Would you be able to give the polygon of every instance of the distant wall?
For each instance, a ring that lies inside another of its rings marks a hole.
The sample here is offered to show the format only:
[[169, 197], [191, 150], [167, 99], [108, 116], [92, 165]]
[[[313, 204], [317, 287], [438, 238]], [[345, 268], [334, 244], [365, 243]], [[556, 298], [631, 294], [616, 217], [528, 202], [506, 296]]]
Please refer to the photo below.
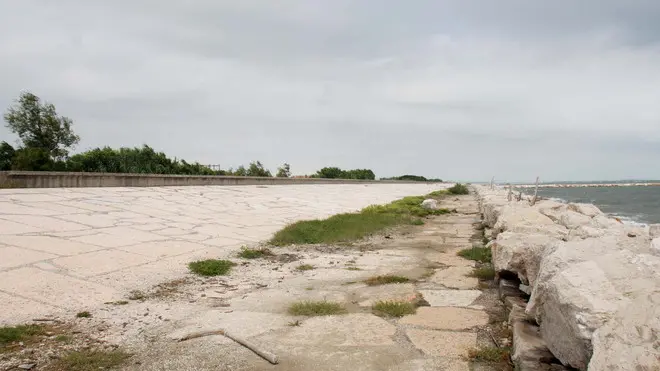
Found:
[[0, 173], [0, 188], [53, 188], [76, 187], [156, 187], [165, 186], [236, 185], [277, 185], [300, 184], [340, 184], [373, 183], [379, 184], [390, 183], [421, 183], [408, 181], [379, 181], [335, 179], [300, 178], [247, 177], [235, 176], [200, 176], [178, 175], [145, 174], [104, 173], [56, 172], [5, 171]]

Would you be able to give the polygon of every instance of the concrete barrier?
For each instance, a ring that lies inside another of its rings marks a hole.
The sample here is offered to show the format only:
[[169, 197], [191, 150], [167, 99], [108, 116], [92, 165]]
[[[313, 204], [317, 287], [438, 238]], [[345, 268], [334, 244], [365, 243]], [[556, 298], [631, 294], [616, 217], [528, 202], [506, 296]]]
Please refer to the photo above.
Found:
[[373, 183], [377, 184], [398, 183], [419, 183], [411, 181], [404, 181], [382, 180], [378, 181], [364, 180], [301, 178], [250, 177], [234, 176], [203, 176], [181, 175], [151, 174], [105, 173], [64, 172], [0, 171], [0, 188], [55, 188], [78, 187], [147, 187], [217, 185], [222, 186], [251, 185], [279, 185], [302, 184], [338, 184]]

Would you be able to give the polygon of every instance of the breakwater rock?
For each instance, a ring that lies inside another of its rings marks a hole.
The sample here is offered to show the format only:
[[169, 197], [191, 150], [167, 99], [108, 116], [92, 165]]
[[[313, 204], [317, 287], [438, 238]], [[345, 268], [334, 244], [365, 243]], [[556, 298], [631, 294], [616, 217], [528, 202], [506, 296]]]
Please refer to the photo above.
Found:
[[520, 288], [529, 295], [524, 310], [525, 320], [538, 324], [540, 336], [550, 351], [562, 364], [581, 370], [599, 371], [660, 370], [660, 225], [636, 226], [625, 224], [604, 214], [595, 205], [570, 203], [566, 204], [543, 199], [532, 206], [526, 201], [507, 200], [507, 190], [482, 186], [475, 186], [487, 235], [490, 239], [494, 266], [499, 275], [518, 277]]

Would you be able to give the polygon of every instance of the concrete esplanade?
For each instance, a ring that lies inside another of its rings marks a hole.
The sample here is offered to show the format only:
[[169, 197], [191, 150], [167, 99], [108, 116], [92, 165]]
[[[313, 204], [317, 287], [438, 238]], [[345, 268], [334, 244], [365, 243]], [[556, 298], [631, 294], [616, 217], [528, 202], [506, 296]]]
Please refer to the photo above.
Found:
[[[106, 302], [123, 299], [132, 290], [144, 289], [161, 282], [182, 276], [187, 270], [187, 263], [198, 259], [228, 257], [243, 245], [265, 240], [288, 223], [304, 219], [323, 218], [338, 213], [355, 211], [372, 204], [386, 203], [405, 196], [426, 194], [441, 187], [437, 183], [335, 182], [303, 180], [309, 184], [294, 184], [302, 180], [290, 180], [287, 185], [204, 186], [131, 188], [123, 187], [93, 188], [66, 188], [0, 189], [0, 312], [0, 325], [21, 323], [46, 315], [68, 313], [96, 307]], [[73, 175], [35, 174], [4, 172], [5, 180], [15, 181], [19, 178], [41, 179], [70, 179]], [[172, 177], [139, 176], [145, 179], [163, 179]], [[94, 175], [79, 175], [81, 179], [92, 179]]]

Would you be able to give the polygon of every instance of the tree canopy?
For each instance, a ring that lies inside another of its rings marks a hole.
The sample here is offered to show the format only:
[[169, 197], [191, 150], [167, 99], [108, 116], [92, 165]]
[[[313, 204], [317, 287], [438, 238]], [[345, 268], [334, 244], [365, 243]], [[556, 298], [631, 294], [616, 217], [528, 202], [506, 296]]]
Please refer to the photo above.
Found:
[[[29, 92], [23, 92], [16, 101], [14, 105], [9, 107], [3, 118], [7, 122], [6, 126], [20, 138], [23, 147], [27, 148], [40, 149], [50, 157], [57, 160], [65, 158], [73, 146], [79, 142], [79, 137], [72, 131], [72, 120], [63, 116], [58, 116], [55, 107], [52, 103], [42, 102], [39, 97]], [[33, 155], [39, 151], [32, 151]]]

